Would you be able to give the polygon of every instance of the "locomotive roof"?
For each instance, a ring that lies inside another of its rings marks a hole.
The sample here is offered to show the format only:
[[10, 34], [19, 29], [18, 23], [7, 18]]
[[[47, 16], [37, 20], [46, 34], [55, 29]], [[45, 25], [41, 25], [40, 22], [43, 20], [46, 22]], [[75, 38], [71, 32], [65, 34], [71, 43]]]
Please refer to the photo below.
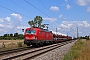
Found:
[[[50, 32], [51, 31], [49, 31], [46, 29], [36, 27], [32, 27], [32, 30], [33, 29], [37, 29], [38, 30]], [[30, 30], [31, 28], [26, 28], [26, 30]]]

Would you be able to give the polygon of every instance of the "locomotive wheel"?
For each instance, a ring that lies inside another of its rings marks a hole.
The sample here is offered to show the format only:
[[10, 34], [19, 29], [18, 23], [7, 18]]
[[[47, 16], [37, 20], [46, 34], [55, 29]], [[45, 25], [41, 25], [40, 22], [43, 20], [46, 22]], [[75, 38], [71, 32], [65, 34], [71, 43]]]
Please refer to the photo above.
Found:
[[42, 43], [41, 41], [40, 46], [43, 46], [43, 42]]
[[34, 47], [39, 47], [40, 45], [36, 43], [36, 44], [31, 45]]
[[27, 46], [30, 46], [30, 44], [27, 44]]

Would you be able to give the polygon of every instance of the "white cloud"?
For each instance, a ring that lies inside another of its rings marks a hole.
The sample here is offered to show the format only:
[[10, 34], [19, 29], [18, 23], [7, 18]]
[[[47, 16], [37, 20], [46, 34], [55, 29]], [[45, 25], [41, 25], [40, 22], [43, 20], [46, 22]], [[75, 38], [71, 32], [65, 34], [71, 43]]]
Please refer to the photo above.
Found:
[[13, 29], [14, 26], [12, 25], [7, 25], [6, 27], [9, 29]]
[[8, 16], [4, 18], [0, 18], [0, 32], [1, 34], [0, 35], [3, 35], [5, 33], [13, 33], [17, 32], [22, 33], [22, 30], [21, 29], [26, 27], [22, 27], [21, 21], [22, 19], [22, 17], [18, 14], [13, 13], [13, 14], [10, 15], [13, 16], [13, 17], [18, 19], [18, 21], [16, 20], [12, 20], [11, 22], [11, 17], [8, 17]]
[[78, 22], [78, 26], [86, 28], [90, 27], [90, 24], [86, 21], [84, 21], [80, 22], [82, 21]]
[[64, 28], [67, 28], [67, 25], [63, 24], [59, 25]]
[[22, 33], [22, 29], [30, 28], [27, 26], [17, 26], [16, 28], [16, 32], [20, 33], [21, 31]]
[[0, 27], [4, 27], [4, 25], [2, 24], [0, 24]]
[[59, 11], [60, 10], [59, 7], [55, 6], [53, 6], [49, 9], [52, 11]]
[[60, 25], [60, 27], [65, 28], [70, 28], [68, 29], [73, 28], [77, 28], [75, 27], [84, 28], [90, 28], [90, 24], [86, 21], [63, 21]]
[[72, 7], [68, 4], [66, 5], [67, 9], [70, 9]]
[[90, 0], [76, 0], [76, 3], [81, 6], [85, 6], [90, 4]]
[[25, 26], [17, 26], [17, 29], [24, 29], [28, 27]]
[[59, 18], [62, 18], [64, 16], [61, 14], [60, 13]]
[[0, 22], [4, 22], [5, 21], [1, 18], [0, 17]]
[[72, 23], [64, 24], [62, 23], [60, 26], [64, 28], [71, 28], [73, 24]]
[[43, 18], [43, 20], [46, 20], [53, 21], [53, 22], [57, 20], [56, 18]]
[[83, 21], [83, 26], [88, 27], [90, 27], [90, 25], [87, 21]]
[[11, 21], [10, 18], [11, 17], [6, 17], [5, 20], [7, 20], [9, 23]]
[[61, 28], [57, 28], [57, 30], [61, 30]]
[[19, 19], [21, 22], [22, 18], [20, 14], [16, 14], [14, 13], [10, 15], [12, 16]]
[[[61, 32], [67, 33], [67, 32], [73, 36], [76, 36], [77, 34], [77, 26], [78, 28], [79, 36], [81, 36], [90, 35], [90, 31], [89, 33], [90, 27], [90, 23], [87, 21], [63, 21], [59, 26], [60, 33]], [[84, 32], [86, 33], [83, 33]]]
[[90, 12], [90, 7], [88, 7], [87, 10], [87, 12]]

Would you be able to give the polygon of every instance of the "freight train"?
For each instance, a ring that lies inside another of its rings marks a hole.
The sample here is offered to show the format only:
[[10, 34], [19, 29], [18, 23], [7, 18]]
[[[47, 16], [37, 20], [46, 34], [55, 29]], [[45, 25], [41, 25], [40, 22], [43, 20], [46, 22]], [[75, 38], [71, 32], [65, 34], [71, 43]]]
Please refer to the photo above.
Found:
[[24, 33], [24, 44], [28, 45], [26, 46], [35, 45], [36, 46], [48, 44], [58, 43], [64, 41], [71, 40], [72, 38], [73, 37], [61, 35], [56, 33], [51, 32], [53, 31], [49, 31], [46, 29], [44, 29], [36, 27], [31, 27], [33, 28], [26, 28], [25, 32]]

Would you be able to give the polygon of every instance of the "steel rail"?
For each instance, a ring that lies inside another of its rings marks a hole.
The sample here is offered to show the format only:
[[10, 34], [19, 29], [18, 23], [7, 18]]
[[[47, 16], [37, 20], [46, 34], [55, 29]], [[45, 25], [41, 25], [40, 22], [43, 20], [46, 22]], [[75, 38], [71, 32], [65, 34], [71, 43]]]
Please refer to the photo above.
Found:
[[[53, 47], [55, 48], [53, 48], [48, 50], [37, 54], [23, 59], [25, 60], [30, 59], [37, 56], [47, 52], [57, 48], [62, 46], [63, 45], [68, 44], [66, 43], [71, 43], [69, 42], [64, 42], [56, 44], [55, 44], [45, 47], [43, 47], [43, 48], [32, 51], [21, 54], [14, 56], [5, 58], [2, 60], [10, 60], [23, 56], [34, 53], [35, 52], [36, 52], [47, 49]], [[56, 46], [59, 45], [61, 46]], [[54, 47], [55, 46], [57, 47]]]
[[31, 48], [27, 47], [22, 47], [20, 48], [14, 49], [3, 51], [0, 52], [0, 55], [8, 54], [16, 52], [23, 51]]

